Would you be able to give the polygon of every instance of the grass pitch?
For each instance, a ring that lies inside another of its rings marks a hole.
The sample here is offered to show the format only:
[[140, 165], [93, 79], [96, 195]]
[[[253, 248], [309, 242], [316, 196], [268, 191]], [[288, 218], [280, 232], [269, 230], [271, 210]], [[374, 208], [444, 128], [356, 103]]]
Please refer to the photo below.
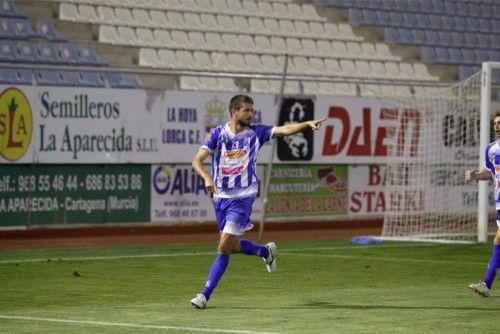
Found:
[[467, 284], [481, 279], [491, 251], [491, 245], [447, 245], [387, 242], [379, 245], [365, 246], [353, 245], [345, 242], [283, 242], [278, 245], [278, 272], [268, 275], [262, 259], [238, 254], [231, 257], [228, 269], [205, 310], [196, 310], [188, 303], [202, 287], [215, 254], [215, 245], [130, 247], [41, 251], [0, 251], [0, 333], [260, 333], [498, 333], [498, 315], [500, 311], [500, 293], [494, 289], [491, 297], [483, 298], [467, 291]]

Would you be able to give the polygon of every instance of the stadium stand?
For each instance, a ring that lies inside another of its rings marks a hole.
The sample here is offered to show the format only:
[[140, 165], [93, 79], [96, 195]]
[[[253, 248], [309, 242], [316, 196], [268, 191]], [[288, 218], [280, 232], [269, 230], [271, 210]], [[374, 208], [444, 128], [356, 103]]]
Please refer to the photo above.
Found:
[[[70, 74], [59, 71], [52, 75], [36, 70], [34, 78], [40, 83], [102, 87], [145, 87], [139, 77], [131, 78], [126, 74], [109, 75], [98, 69], [123, 66], [117, 59], [121, 57], [129, 68], [150, 69], [179, 72], [190, 71], [190, 75], [172, 74], [180, 89], [222, 90], [227, 91], [249, 90], [255, 92], [276, 91], [276, 80], [252, 79], [245, 84], [228, 77], [209, 77], [205, 72], [237, 76], [242, 74], [281, 75], [284, 53], [289, 55], [289, 74], [298, 77], [319, 78], [317, 82], [309, 80], [291, 81], [286, 88], [287, 92], [355, 95], [359, 93], [366, 96], [367, 92], [407, 94], [419, 91], [419, 86], [436, 84], [441, 80], [458, 80], [471, 73], [483, 60], [498, 60], [500, 49], [499, 4], [492, 0], [470, 2], [459, 0], [354, 0], [274, 1], [240, 0], [172, 0], [168, 1], [126, 0], [57, 0], [40, 2], [50, 7], [57, 19], [27, 15], [17, 8], [14, 0], [2, 0], [0, 4], [0, 62], [73, 66], [92, 66], [95, 70], [76, 71]], [[89, 37], [59, 34], [58, 26], [87, 30]], [[348, 82], [338, 86], [339, 82], [327, 82], [323, 79]], [[385, 81], [378, 88], [373, 81]], [[454, 72], [451, 76], [443, 75], [443, 71]], [[370, 82], [356, 87], [355, 83]]]
[[[54, 22], [46, 19], [42, 20], [33, 19], [35, 28], [33, 31], [28, 15], [17, 9], [15, 1], [11, 0], [2, 0], [0, 4], [0, 63], [13, 63], [23, 65], [80, 66], [86, 66], [99, 67], [108, 66], [107, 62], [99, 58], [95, 48], [89, 44], [83, 43], [79, 44], [68, 42], [68, 39], [60, 35]], [[60, 86], [114, 87], [115, 83], [105, 80], [105, 76], [96, 72], [82, 72], [75, 70], [57, 70], [40, 68], [34, 71], [23, 67], [11, 68], [3, 67], [0, 74], [0, 82], [6, 84], [16, 84], [31, 85], [35, 83], [39, 85]], [[119, 87], [134, 88], [143, 86], [137, 77], [128, 75], [128, 79], [124, 80], [125, 84], [115, 86]]]
[[[117, 46], [139, 47], [137, 64], [142, 67], [181, 71], [209, 71], [225, 73], [258, 73], [280, 75], [284, 51], [290, 55], [290, 74], [298, 76], [336, 77], [354, 80], [390, 80], [435, 82], [439, 78], [426, 73], [420, 76], [407, 76], [408, 72], [400, 71], [401, 58], [392, 54], [386, 44], [369, 42], [355, 35], [349, 24], [329, 22], [318, 14], [315, 7], [310, 4], [298, 4], [286, 1], [227, 1], [221, 0], [203, 1], [139, 2], [140, 3], [95, 1], [60, 1], [59, 16], [61, 20], [91, 24], [97, 26], [99, 43]], [[202, 78], [187, 76], [180, 81], [180, 87], [188, 89], [207, 89]], [[398, 63], [387, 65], [393, 70], [389, 76], [382, 71], [373, 71], [370, 65], [373, 61]], [[261, 92], [266, 87], [273, 91], [273, 82], [251, 81], [250, 90]], [[332, 66], [331, 58], [335, 59], [341, 66]], [[227, 89], [233, 90], [239, 88], [233, 85]], [[298, 91], [294, 85], [289, 91]]]
[[458, 75], [455, 79], [462, 80], [469, 75], [484, 61], [500, 61], [499, 44], [500, 36], [500, 2], [492, 0], [476, 1], [452, 0], [443, 1], [437, 0], [403, 0], [399, 1], [381, 0], [358, 0], [354, 1], [340, 0], [314, 0], [315, 4], [347, 11], [347, 19], [349, 23], [359, 27], [371, 27], [375, 29], [383, 29], [383, 36], [386, 43], [420, 47], [420, 58], [425, 64], [434, 65], [449, 65], [458, 67]]

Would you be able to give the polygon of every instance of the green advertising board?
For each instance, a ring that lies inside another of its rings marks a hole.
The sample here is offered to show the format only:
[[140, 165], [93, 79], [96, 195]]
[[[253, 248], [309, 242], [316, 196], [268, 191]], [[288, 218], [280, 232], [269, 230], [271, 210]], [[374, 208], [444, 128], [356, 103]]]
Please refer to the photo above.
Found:
[[266, 213], [268, 217], [300, 217], [304, 218], [317, 217], [322, 217], [347, 214], [347, 193], [348, 165], [274, 165], [272, 171], [269, 192], [269, 203], [266, 209]]
[[150, 222], [150, 165], [0, 165], [0, 227], [57, 224], [57, 225], [87, 223], [101, 224], [111, 222]]

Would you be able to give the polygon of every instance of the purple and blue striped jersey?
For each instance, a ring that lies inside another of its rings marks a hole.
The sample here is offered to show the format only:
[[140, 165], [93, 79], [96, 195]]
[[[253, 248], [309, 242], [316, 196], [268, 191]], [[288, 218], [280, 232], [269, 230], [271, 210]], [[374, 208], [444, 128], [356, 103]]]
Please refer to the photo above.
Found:
[[256, 169], [257, 154], [263, 144], [270, 140], [272, 135], [273, 126], [263, 125], [251, 125], [242, 132], [235, 135], [231, 132], [228, 122], [213, 129], [201, 147], [211, 153], [212, 157], [212, 168], [211, 173], [215, 184], [218, 190], [217, 197], [235, 197], [246, 196], [257, 193], [258, 189], [258, 181]]
[[494, 192], [495, 196], [495, 204], [496, 210], [500, 210], [500, 144], [496, 141], [489, 144], [488, 145], [485, 152], [485, 165], [492, 175], [495, 188]]

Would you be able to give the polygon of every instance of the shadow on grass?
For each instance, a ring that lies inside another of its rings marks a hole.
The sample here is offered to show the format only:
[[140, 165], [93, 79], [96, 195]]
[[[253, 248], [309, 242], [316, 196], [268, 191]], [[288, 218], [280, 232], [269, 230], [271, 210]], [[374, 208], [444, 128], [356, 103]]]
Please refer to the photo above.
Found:
[[[435, 310], [455, 310], [478, 311], [500, 311], [500, 307], [472, 307], [460, 306], [456, 307], [450, 306], [412, 306], [398, 305], [400, 306], [392, 305], [347, 305], [331, 303], [329, 302], [316, 301], [300, 305], [294, 306], [289, 308], [300, 309], [308, 308], [313, 309], [347, 309], [358, 310], [385, 309], [418, 310], [416, 309]], [[497, 297], [488, 297], [491, 298], [499, 298]]]

